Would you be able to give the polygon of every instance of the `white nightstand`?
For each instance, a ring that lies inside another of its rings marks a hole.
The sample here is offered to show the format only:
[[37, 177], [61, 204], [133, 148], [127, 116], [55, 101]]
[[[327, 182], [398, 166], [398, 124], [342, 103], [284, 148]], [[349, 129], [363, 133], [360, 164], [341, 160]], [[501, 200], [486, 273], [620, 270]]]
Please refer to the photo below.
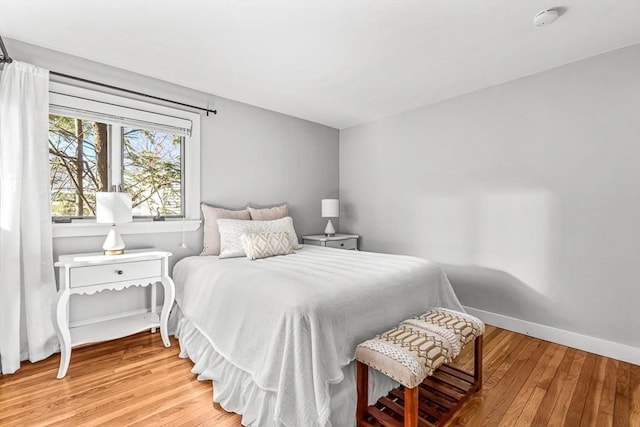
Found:
[[359, 235], [347, 234], [337, 234], [334, 236], [328, 237], [321, 234], [319, 235], [311, 235], [303, 236], [303, 243], [313, 245], [352, 250], [358, 250], [358, 243]]
[[[61, 359], [57, 378], [63, 378], [66, 374], [69, 365], [72, 346], [109, 340], [129, 335], [149, 329], [153, 331], [159, 327], [165, 348], [170, 346], [167, 329], [168, 316], [175, 297], [175, 286], [168, 274], [168, 259], [172, 253], [155, 249], [142, 250], [131, 250], [122, 255], [106, 256], [100, 253], [61, 255], [54, 266], [60, 268], [59, 281], [60, 285], [57, 300], [54, 322], [61, 348]], [[135, 286], [146, 287], [152, 285], [152, 302], [151, 312], [124, 317], [77, 327], [69, 327], [68, 304], [71, 295], [82, 294], [91, 295], [106, 290], [120, 290]], [[161, 283], [164, 289], [164, 301], [160, 315], [155, 312], [156, 283]]]

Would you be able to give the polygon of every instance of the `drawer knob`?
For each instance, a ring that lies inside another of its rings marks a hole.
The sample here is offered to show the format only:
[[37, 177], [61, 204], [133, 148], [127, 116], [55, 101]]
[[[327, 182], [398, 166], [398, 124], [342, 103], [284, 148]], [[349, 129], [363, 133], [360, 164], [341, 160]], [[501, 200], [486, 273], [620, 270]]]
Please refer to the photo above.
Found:
[[344, 246], [344, 243], [341, 243], [341, 246]]
[[116, 274], [121, 275], [123, 274], [123, 270], [116, 270]]

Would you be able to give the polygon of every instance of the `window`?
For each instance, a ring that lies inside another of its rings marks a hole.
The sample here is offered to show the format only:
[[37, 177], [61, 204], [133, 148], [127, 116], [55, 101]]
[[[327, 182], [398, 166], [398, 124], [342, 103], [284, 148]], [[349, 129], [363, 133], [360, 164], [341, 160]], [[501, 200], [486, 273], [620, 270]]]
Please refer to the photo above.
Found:
[[182, 149], [184, 145], [184, 137], [164, 132], [124, 127], [122, 128], [123, 154], [122, 180], [124, 190], [132, 195], [134, 216], [151, 216], [157, 214], [164, 216], [177, 217], [183, 217], [183, 197], [184, 187], [182, 157]]
[[51, 201], [52, 216], [78, 218], [95, 216], [95, 191], [107, 191], [109, 186], [108, 175], [108, 124], [88, 121], [77, 118], [61, 116], [51, 114], [49, 118], [49, 146]]
[[132, 195], [134, 221], [148, 221], [156, 215], [171, 219], [185, 220], [199, 220], [199, 115], [163, 106], [55, 83], [51, 83], [49, 126], [49, 149], [51, 196], [51, 211], [54, 221], [70, 221], [74, 224], [93, 222], [95, 215], [95, 192], [109, 191], [116, 185]]

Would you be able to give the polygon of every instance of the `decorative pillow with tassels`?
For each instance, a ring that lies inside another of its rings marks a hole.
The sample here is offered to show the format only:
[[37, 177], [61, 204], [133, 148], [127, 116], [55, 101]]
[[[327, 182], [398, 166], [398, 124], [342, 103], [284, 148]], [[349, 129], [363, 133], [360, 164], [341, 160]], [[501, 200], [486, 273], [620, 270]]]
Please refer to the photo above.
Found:
[[245, 253], [248, 258], [252, 260], [260, 259], [280, 255], [285, 255], [294, 253], [289, 234], [288, 232], [269, 232], [265, 233], [246, 233], [241, 236]]

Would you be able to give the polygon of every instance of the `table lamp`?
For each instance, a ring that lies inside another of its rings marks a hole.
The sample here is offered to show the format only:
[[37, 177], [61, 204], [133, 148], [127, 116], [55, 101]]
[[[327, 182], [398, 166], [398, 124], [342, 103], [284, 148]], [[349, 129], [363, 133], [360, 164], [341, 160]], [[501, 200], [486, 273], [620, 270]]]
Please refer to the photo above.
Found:
[[117, 228], [117, 224], [124, 223], [132, 221], [132, 197], [130, 194], [121, 192], [96, 192], [96, 223], [109, 223], [113, 225], [104, 242], [103, 247], [105, 255], [119, 255], [124, 253], [125, 244]]
[[[321, 208], [323, 218], [339, 218], [339, 199], [322, 199], [321, 205], [322, 209]], [[330, 219], [329, 219], [323, 234], [328, 237], [332, 237], [335, 236], [335, 229]]]

